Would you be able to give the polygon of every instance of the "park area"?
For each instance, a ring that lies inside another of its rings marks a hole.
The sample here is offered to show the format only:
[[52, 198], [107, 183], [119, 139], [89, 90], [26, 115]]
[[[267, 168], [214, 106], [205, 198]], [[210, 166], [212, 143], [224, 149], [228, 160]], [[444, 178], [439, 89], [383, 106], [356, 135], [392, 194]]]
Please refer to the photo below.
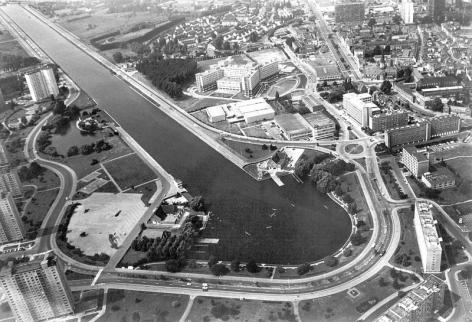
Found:
[[197, 297], [194, 302], [191, 310], [187, 319], [189, 321], [284, 321], [288, 322], [297, 320], [293, 312], [293, 305], [289, 302], [250, 301], [250, 300], [227, 299], [204, 297]]
[[[355, 321], [364, 313], [379, 302], [403, 288], [420, 281], [413, 275], [396, 271], [390, 268], [384, 268], [376, 276], [363, 283], [358, 285], [354, 288], [330, 296], [309, 300], [299, 302], [299, 309], [301, 321], [306, 322], [314, 321], [321, 322], [333, 321], [340, 322], [346, 322]], [[388, 303], [391, 304], [400, 298], [396, 297]], [[381, 314], [381, 310], [376, 312]]]
[[141, 194], [124, 193], [120, 194], [106, 193], [94, 193], [88, 198], [81, 200], [70, 219], [66, 236], [68, 243], [79, 249], [87, 256], [92, 256], [95, 254], [102, 254], [113, 255], [125, 239], [129, 233], [138, 222], [147, 210], [141, 199]]
[[446, 161], [446, 167], [450, 170], [455, 174], [456, 186], [450, 189], [443, 190], [440, 194], [439, 197], [441, 201], [440, 204], [451, 204], [466, 201], [472, 199], [472, 159], [470, 155], [466, 157], [458, 157]]
[[106, 313], [98, 320], [101, 322], [149, 322], [153, 321], [168, 322], [178, 321], [182, 315], [188, 303], [188, 296], [184, 295], [144, 292], [110, 289], [107, 294]]

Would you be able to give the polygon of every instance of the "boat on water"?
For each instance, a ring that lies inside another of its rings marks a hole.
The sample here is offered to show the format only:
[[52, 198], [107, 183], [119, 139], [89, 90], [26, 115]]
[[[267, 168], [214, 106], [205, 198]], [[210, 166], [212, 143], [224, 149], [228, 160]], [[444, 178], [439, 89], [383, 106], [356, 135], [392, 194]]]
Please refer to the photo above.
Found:
[[245, 231], [245, 234], [249, 236], [251, 236], [251, 234], [249, 232]]

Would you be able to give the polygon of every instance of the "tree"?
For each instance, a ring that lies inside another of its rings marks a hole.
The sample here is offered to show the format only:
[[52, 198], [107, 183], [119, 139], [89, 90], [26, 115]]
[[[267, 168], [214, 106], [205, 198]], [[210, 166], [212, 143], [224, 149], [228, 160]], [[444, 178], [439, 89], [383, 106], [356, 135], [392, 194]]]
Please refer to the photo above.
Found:
[[198, 211], [204, 211], [204, 201], [202, 196], [194, 196], [189, 203], [189, 205], [193, 210]]
[[399, 15], [395, 15], [392, 19], [392, 22], [398, 25], [401, 23], [401, 17]]
[[325, 258], [324, 261], [325, 264], [330, 267], [333, 267], [337, 265], [338, 261], [334, 256], [329, 256]]
[[370, 18], [368, 22], [368, 26], [371, 28], [376, 25], [376, 21], [375, 18], [371, 17], [373, 18]]
[[435, 97], [433, 101], [430, 106], [431, 110], [438, 112], [442, 112], [444, 106], [440, 98], [439, 97]]
[[118, 51], [119, 52], [115, 52], [112, 56], [113, 60], [117, 63], [122, 63], [124, 58], [123, 59], [123, 55], [122, 53]]
[[79, 148], [76, 146], [72, 146], [68, 149], [67, 154], [68, 158], [69, 157], [79, 154]]
[[260, 268], [254, 260], [250, 260], [246, 265], [246, 268], [248, 272], [252, 273], [256, 273], [260, 271]]
[[224, 41], [222, 36], [220, 35], [218, 36], [214, 39], [213, 44], [217, 50], [218, 48], [220, 51], [223, 47], [223, 45]]
[[311, 265], [309, 263], [305, 263], [300, 265], [297, 267], [297, 274], [299, 275], [303, 275], [309, 272], [311, 268]]
[[53, 109], [53, 113], [57, 115], [63, 115], [66, 109], [66, 107], [64, 103], [65, 102], [61, 100], [57, 100]]
[[240, 261], [238, 259], [234, 259], [231, 263], [231, 270], [235, 272], [239, 272], [240, 268]]
[[171, 273], [179, 272], [182, 268], [180, 261], [175, 259], [171, 259], [167, 260], [165, 265], [168, 272], [173, 272]]
[[350, 239], [352, 245], [357, 246], [363, 244], [365, 240], [360, 231], [358, 231], [352, 235]]
[[210, 268], [216, 264], [217, 264], [218, 261], [215, 256], [211, 255], [209, 258], [208, 263], [208, 265]]
[[229, 269], [224, 264], [220, 263], [221, 264], [216, 264], [212, 266], [210, 268], [212, 272], [215, 276], [219, 276], [226, 275], [229, 271]]
[[278, 102], [280, 98], [279, 92], [277, 91], [276, 90], [275, 97], [275, 101], [277, 101]]
[[354, 215], [357, 211], [357, 204], [354, 202], [348, 204], [348, 212], [349, 214]]
[[348, 257], [352, 255], [352, 250], [349, 248], [347, 248], [343, 250], [343, 255], [346, 257]]
[[341, 197], [343, 194], [344, 193], [340, 184], [338, 185], [337, 185], [334, 191], [336, 195], [336, 196]]
[[392, 85], [390, 81], [386, 80], [385, 79], [381, 85], [380, 89], [383, 93], [388, 95], [389, 94], [391, 93]]
[[259, 38], [257, 32], [253, 31], [249, 36], [249, 40], [252, 42], [257, 42], [258, 38]]
[[231, 44], [227, 41], [226, 40], [223, 44], [223, 49], [226, 50], [230, 50], [231, 48]]

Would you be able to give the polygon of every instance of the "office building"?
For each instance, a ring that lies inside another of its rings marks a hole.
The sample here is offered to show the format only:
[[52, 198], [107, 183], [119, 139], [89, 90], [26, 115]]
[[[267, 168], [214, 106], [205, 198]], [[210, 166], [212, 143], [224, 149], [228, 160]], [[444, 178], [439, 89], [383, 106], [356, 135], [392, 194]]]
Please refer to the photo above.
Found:
[[408, 112], [395, 110], [389, 111], [383, 111], [378, 108], [373, 108], [369, 113], [369, 122], [368, 126], [371, 130], [375, 132], [382, 131], [407, 125], [409, 120]]
[[343, 95], [343, 108], [350, 117], [359, 124], [363, 127], [367, 127], [369, 123], [369, 114], [371, 110], [379, 108], [372, 102], [372, 97], [368, 93], [358, 94], [352, 93], [348, 93]]
[[22, 190], [20, 180], [16, 171], [12, 169], [12, 171], [4, 173], [0, 173], [0, 191], [9, 192], [11, 193], [13, 197], [18, 197], [22, 196]]
[[446, 8], [445, 4], [445, 0], [429, 0], [428, 3], [430, 17], [431, 16], [435, 22], [443, 22], [445, 14]]
[[400, 14], [405, 24], [411, 24], [413, 23], [414, 7], [413, 2], [410, 0], [402, 0], [402, 3], [400, 7]]
[[208, 107], [206, 110], [207, 115], [209, 119], [209, 121], [213, 123], [223, 121], [226, 119], [226, 115], [222, 107], [220, 106], [211, 106], [213, 107]]
[[419, 150], [415, 147], [404, 147], [402, 151], [402, 155], [400, 160], [411, 173], [419, 179], [424, 173], [428, 172], [431, 161], [433, 157], [433, 153], [427, 150], [428, 149]]
[[375, 322], [408, 322], [412, 321], [417, 322], [423, 322], [430, 321], [438, 310], [443, 307], [444, 298], [444, 294], [447, 287], [443, 280], [433, 275], [428, 275], [418, 286], [411, 290], [402, 298], [375, 320]]
[[56, 318], [64, 318], [73, 312], [73, 301], [65, 280], [63, 273], [64, 269], [51, 253], [39, 255], [27, 262], [17, 264], [10, 262], [0, 270], [0, 281], [9, 304], [17, 321], [22, 322], [33, 322], [44, 321]]
[[391, 148], [404, 145], [420, 143], [429, 141], [431, 139], [444, 136], [453, 136], [459, 134], [461, 123], [460, 117], [456, 115], [441, 115], [418, 123], [397, 128], [388, 130], [386, 132], [385, 139], [385, 143], [387, 147]]
[[432, 205], [426, 202], [416, 202], [414, 218], [414, 225], [421, 257], [423, 272], [426, 273], [439, 273], [441, 270], [441, 260], [442, 250], [441, 243], [442, 239], [438, 235], [436, 227], [436, 220], [434, 220], [432, 212]]
[[435, 172], [427, 172], [422, 175], [421, 180], [425, 185], [425, 186], [429, 188], [438, 190], [442, 190], [454, 187], [456, 182], [455, 181], [455, 176], [448, 168], [442, 167], [436, 167]]
[[223, 120], [223, 116], [220, 109], [223, 110], [226, 120], [230, 123], [244, 122], [249, 123], [273, 119], [275, 115], [274, 109], [262, 98], [254, 99], [219, 105], [207, 109], [207, 114], [209, 117], [210, 121], [217, 122]]
[[10, 242], [22, 240], [24, 236], [24, 234], [20, 220], [20, 216], [18, 210], [14, 201], [10, 193], [0, 192], [0, 243], [2, 244]]
[[306, 119], [313, 129], [313, 140], [330, 140], [334, 139], [336, 131], [335, 126], [335, 122], [328, 117], [322, 112], [318, 112], [309, 114], [303, 116]]
[[48, 98], [52, 95], [55, 97], [59, 94], [59, 90], [57, 84], [53, 68], [47, 65], [33, 70], [25, 74], [25, 78], [32, 98], [35, 101], [39, 101], [43, 99]]
[[235, 94], [241, 92], [246, 96], [252, 97], [256, 92], [262, 81], [268, 80], [277, 75], [279, 71], [278, 62], [276, 61], [259, 64], [253, 61], [236, 62], [236, 58], [228, 57], [228, 58], [215, 64], [210, 66], [210, 69], [204, 72], [196, 74], [196, 82], [199, 91], [203, 92], [215, 89], [220, 93]]
[[313, 134], [313, 130], [308, 122], [299, 114], [295, 113], [296, 114], [283, 114], [275, 116], [275, 122], [280, 129], [284, 137], [288, 140], [296, 140], [309, 137]]
[[354, 2], [350, 3], [343, 3], [335, 5], [335, 22], [338, 23], [362, 22], [364, 20], [365, 12], [365, 7], [363, 2]]

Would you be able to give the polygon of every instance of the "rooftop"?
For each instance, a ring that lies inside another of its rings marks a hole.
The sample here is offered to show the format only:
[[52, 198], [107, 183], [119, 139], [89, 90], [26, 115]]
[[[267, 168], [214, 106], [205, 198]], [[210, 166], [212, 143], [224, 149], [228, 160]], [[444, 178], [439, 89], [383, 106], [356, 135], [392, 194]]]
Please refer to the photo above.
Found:
[[438, 235], [436, 228], [436, 221], [433, 216], [432, 211], [432, 205], [426, 202], [416, 202], [416, 210], [421, 227], [420, 227], [424, 238], [428, 248], [441, 248], [440, 244], [441, 240]]

